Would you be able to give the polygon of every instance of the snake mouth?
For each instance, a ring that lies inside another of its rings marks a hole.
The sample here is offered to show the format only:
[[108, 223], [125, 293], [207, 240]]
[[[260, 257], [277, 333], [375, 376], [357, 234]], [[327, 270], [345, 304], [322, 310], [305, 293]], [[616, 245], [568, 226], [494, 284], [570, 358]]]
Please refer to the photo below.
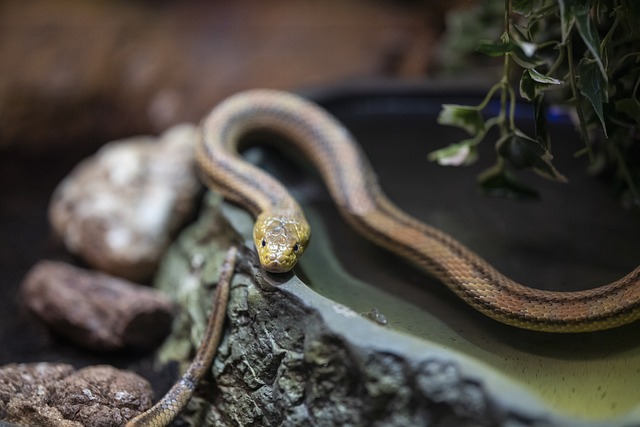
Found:
[[293, 266], [288, 266], [276, 260], [274, 261], [270, 261], [267, 263], [263, 264], [263, 268], [267, 271], [271, 273], [284, 273], [290, 271]]

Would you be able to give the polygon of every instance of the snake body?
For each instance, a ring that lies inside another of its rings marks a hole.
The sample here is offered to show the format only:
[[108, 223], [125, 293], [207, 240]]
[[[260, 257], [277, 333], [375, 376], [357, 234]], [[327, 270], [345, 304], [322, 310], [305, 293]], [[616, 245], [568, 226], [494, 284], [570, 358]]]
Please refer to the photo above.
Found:
[[475, 253], [448, 235], [411, 217], [393, 204], [382, 192], [370, 163], [348, 132], [338, 121], [318, 106], [295, 95], [271, 90], [254, 90], [238, 94], [224, 101], [205, 118], [201, 127], [201, 139], [197, 146], [196, 158], [205, 180], [227, 198], [245, 207], [255, 216], [254, 239], [261, 263], [266, 270], [274, 272], [286, 271], [292, 268], [308, 243], [310, 229], [301, 208], [280, 183], [265, 172], [243, 160], [238, 152], [242, 138], [250, 132], [266, 130], [282, 136], [317, 167], [342, 215], [352, 227], [374, 242], [411, 261], [442, 282], [472, 307], [494, 319], [521, 328], [553, 332], [584, 332], [616, 327], [640, 319], [640, 267], [615, 282], [593, 289], [571, 292], [544, 291], [523, 286], [506, 277]]
[[221, 339], [230, 289], [230, 283], [234, 272], [237, 255], [237, 248], [231, 247], [228, 251], [220, 271], [219, 279], [213, 299], [212, 306], [202, 340], [191, 363], [183, 375], [161, 399], [149, 409], [130, 420], [126, 423], [125, 427], [167, 427], [187, 405], [199, 383], [209, 370]]

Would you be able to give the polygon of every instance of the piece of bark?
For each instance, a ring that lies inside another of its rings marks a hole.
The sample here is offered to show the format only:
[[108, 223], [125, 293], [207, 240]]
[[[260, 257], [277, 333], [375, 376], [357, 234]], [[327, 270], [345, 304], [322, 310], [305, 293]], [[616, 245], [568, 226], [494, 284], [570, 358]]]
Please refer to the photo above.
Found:
[[75, 371], [71, 365], [50, 363], [33, 363], [31, 364], [11, 364], [0, 367], [0, 415], [2, 420], [24, 426], [55, 427], [115, 427], [123, 425], [126, 421], [152, 406], [152, 388], [145, 379], [131, 372], [119, 370], [113, 367], [104, 365], [91, 366]]
[[156, 290], [103, 274], [84, 270], [61, 262], [41, 261], [32, 268], [21, 285], [21, 296], [27, 308], [53, 331], [75, 343], [89, 349], [104, 351], [118, 350], [129, 347], [140, 348], [151, 348], [157, 345], [170, 331], [172, 317], [172, 304], [166, 296]]
[[105, 272], [133, 280], [146, 280], [153, 274], [164, 251], [177, 231], [192, 214], [200, 186], [194, 167], [195, 125], [184, 124], [170, 129], [157, 138], [139, 137], [112, 142], [104, 146], [93, 156], [84, 160], [59, 184], [52, 197], [49, 210], [49, 216], [52, 227], [69, 251], [80, 256], [93, 267]]

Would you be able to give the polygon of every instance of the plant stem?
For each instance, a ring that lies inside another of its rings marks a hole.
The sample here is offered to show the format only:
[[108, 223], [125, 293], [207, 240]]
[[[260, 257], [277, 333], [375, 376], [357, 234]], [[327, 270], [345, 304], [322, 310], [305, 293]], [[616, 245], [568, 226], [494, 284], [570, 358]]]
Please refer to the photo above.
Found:
[[485, 96], [485, 97], [481, 103], [474, 107], [473, 108], [479, 111], [482, 111], [488, 104], [496, 91], [501, 88], [501, 82], [497, 82], [499, 83], [494, 84]]
[[559, 45], [558, 46], [558, 57], [557, 57], [547, 73], [549, 76], [553, 76], [559, 68], [559, 67], [563, 65], [565, 57], [565, 49], [561, 49]]
[[504, 27], [504, 31], [508, 36], [510, 33], [510, 25], [511, 5], [511, 0], [505, 0], [505, 7], [504, 21], [503, 23]]
[[574, 64], [571, 37], [569, 37], [566, 46], [566, 52], [569, 68], [569, 76], [572, 92], [575, 102], [575, 106], [579, 121], [583, 141], [591, 162], [595, 162], [595, 156], [591, 146], [591, 142], [588, 133], [585, 119], [580, 100], [580, 93], [577, 86], [576, 76], [577, 72]]
[[[501, 137], [507, 135], [511, 129], [509, 127], [506, 118], [507, 106], [509, 91], [510, 55], [508, 53], [504, 55], [503, 74], [500, 83], [501, 88], [499, 120]], [[508, 43], [510, 36], [510, 26], [511, 4], [511, 0], [505, 0], [504, 27], [504, 31], [503, 35], [507, 39], [502, 42]], [[513, 105], [513, 100], [510, 101]]]
[[510, 131], [512, 131], [516, 130], [515, 120], [516, 102], [516, 95], [514, 89], [510, 86], [508, 86], [509, 98], [510, 102], [509, 117], [509, 127]]

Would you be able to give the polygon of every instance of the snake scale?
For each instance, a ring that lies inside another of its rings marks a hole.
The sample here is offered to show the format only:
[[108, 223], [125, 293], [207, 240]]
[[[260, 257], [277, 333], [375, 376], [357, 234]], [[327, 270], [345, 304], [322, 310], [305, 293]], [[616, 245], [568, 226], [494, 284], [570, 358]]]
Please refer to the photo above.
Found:
[[615, 282], [592, 289], [572, 292], [543, 291], [524, 286], [506, 277], [475, 253], [450, 236], [409, 216], [393, 204], [383, 193], [368, 159], [346, 129], [328, 113], [316, 105], [293, 94], [271, 90], [252, 90], [235, 95], [221, 103], [203, 120], [201, 140], [197, 147], [196, 159], [207, 183], [232, 201], [246, 208], [255, 216], [254, 239], [261, 263], [267, 271], [280, 272], [291, 269], [308, 244], [310, 230], [301, 208], [284, 187], [270, 175], [243, 160], [238, 153], [243, 136], [254, 131], [266, 130], [282, 136], [317, 167], [340, 212], [348, 223], [365, 237], [414, 263], [441, 281], [472, 307], [494, 319], [521, 328], [553, 332], [585, 332], [615, 327], [640, 319], [640, 267]]

